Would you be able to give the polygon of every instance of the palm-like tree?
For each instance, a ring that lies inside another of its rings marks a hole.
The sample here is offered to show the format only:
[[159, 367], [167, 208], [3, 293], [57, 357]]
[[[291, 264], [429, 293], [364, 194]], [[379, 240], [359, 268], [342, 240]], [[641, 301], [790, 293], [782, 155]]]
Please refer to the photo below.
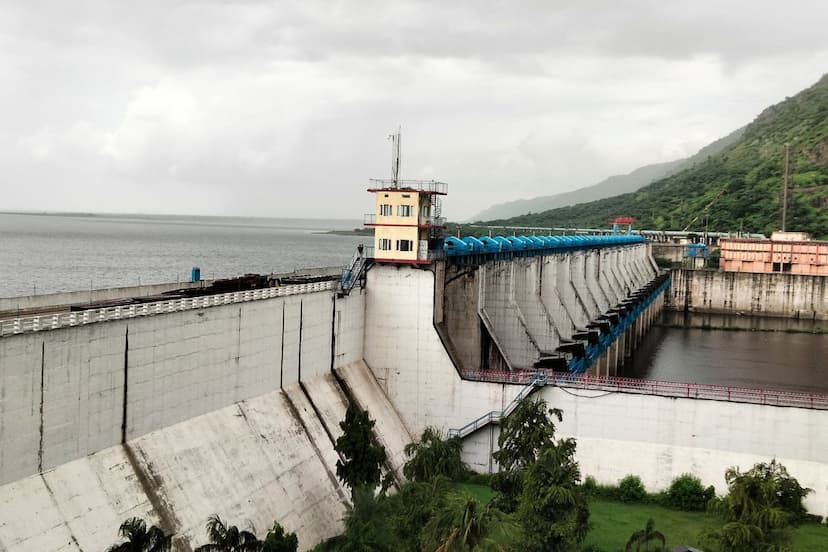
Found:
[[226, 525], [222, 519], [216, 514], [209, 517], [206, 524], [206, 530], [210, 543], [201, 546], [195, 549], [195, 552], [258, 552], [262, 547], [262, 542], [251, 532], [243, 530], [239, 530], [238, 527], [231, 525]]
[[119, 528], [119, 536], [127, 540], [119, 544], [114, 545], [108, 548], [106, 552], [168, 552], [171, 548], [171, 537], [164, 534], [163, 530], [154, 525], [148, 529], [145, 522], [142, 518], [133, 517], [124, 521]]
[[625, 552], [630, 552], [633, 546], [636, 546], [636, 550], [640, 551], [644, 545], [644, 550], [649, 551], [649, 545], [650, 541], [658, 541], [661, 543], [659, 549], [663, 549], [666, 545], [666, 538], [662, 533], [654, 529], [654, 520], [651, 518], [647, 520], [645, 528], [632, 534], [625, 547]]
[[483, 507], [478, 501], [471, 499], [463, 499], [453, 498], [448, 501], [447, 505], [438, 512], [426, 526], [425, 531], [430, 548], [436, 552], [463, 552], [473, 550], [485, 542], [495, 522], [502, 520], [505, 516], [490, 504]]
[[454, 480], [468, 470], [462, 460], [462, 441], [458, 438], [444, 438], [439, 429], [428, 426], [424, 431], [419, 442], [408, 443], [403, 450], [410, 459], [404, 466], [403, 473], [409, 479], [419, 481], [429, 481], [440, 474]]

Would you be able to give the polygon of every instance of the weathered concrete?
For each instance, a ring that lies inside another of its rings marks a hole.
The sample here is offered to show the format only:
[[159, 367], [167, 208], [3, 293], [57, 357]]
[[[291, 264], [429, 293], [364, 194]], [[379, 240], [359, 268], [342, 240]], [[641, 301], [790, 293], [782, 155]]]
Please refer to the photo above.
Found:
[[437, 292], [442, 301], [435, 301], [435, 306], [440, 308], [440, 312], [436, 313], [435, 322], [443, 328], [444, 338], [451, 349], [456, 363], [463, 369], [473, 369], [482, 365], [483, 359], [482, 329], [478, 313], [480, 293], [479, 285], [479, 267], [452, 266], [446, 268], [442, 280], [442, 294], [438, 288]]
[[710, 270], [672, 270], [672, 281], [666, 308], [691, 312], [735, 314], [784, 317], [817, 320], [828, 320], [828, 276], [812, 276], [778, 273], [773, 274], [725, 272]]
[[365, 338], [365, 360], [383, 392], [399, 415], [410, 435], [417, 436], [429, 425], [444, 429], [455, 427], [452, 423], [462, 420], [468, 421], [481, 413], [504, 408], [519, 391], [511, 386], [493, 386], [469, 381], [460, 386], [460, 378], [434, 328], [432, 298], [434, 291], [434, 276], [430, 271], [407, 269], [400, 274], [396, 267], [376, 266], [368, 272]]
[[465, 370], [533, 368], [541, 358], [547, 361], [564, 341], [572, 339], [574, 333], [617, 305], [631, 293], [651, 281], [657, 272], [649, 263], [649, 249], [645, 243], [630, 247], [586, 250], [540, 256], [488, 261], [478, 266], [448, 266], [443, 274], [441, 264], [437, 270], [438, 288], [435, 293], [437, 328], [450, 356], [458, 367]]
[[381, 389], [378, 382], [365, 363], [361, 361], [338, 369], [338, 373], [346, 383], [350, 391], [360, 407], [368, 411], [371, 417], [375, 421], [378, 440], [384, 447], [388, 456], [388, 460], [398, 480], [404, 481], [403, 467], [407, 459], [404, 449], [406, 445], [414, 441], [420, 435], [420, 431], [412, 433]]
[[3, 337], [0, 342], [0, 483], [0, 543], [0, 551], [101, 550], [117, 540], [117, 527], [125, 518], [136, 515], [176, 533], [179, 550], [204, 542], [203, 527], [208, 515], [216, 513], [241, 526], [251, 521], [263, 533], [275, 519], [299, 535], [302, 550], [340, 532], [348, 494], [336, 479], [334, 443], [347, 402], [330, 372], [332, 368], [363, 357], [365, 294], [356, 290], [334, 302], [334, 292], [319, 292]]
[[[242, 526], [250, 524], [261, 534], [276, 520], [298, 535], [303, 550], [340, 532], [347, 493], [331, 471], [336, 455], [330, 441], [297, 385], [283, 393], [277, 391], [147, 434], [129, 443], [129, 447], [112, 447], [54, 469], [0, 487], [0, 549], [12, 552], [102, 550], [117, 540], [117, 527], [126, 517], [141, 516], [153, 523], [172, 524], [180, 551], [205, 543], [204, 522], [213, 513]], [[287, 395], [294, 397], [298, 404], [293, 404]]]
[[487, 263], [480, 267], [480, 307], [479, 314], [491, 337], [495, 342], [511, 368], [531, 366], [538, 357], [541, 350], [530, 331], [528, 325], [515, 300], [516, 288], [516, 274], [522, 271], [522, 258], [514, 261], [495, 261]]

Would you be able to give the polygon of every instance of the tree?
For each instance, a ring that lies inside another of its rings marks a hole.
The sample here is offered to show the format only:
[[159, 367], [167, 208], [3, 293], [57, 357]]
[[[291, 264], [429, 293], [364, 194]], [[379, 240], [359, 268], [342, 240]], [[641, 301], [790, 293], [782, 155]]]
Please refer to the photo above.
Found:
[[345, 532], [338, 548], [339, 552], [396, 552], [403, 549], [390, 524], [391, 516], [388, 510], [388, 500], [377, 500], [372, 487], [362, 486], [352, 490], [353, 506], [349, 507], [345, 519]]
[[649, 551], [649, 545], [650, 541], [660, 541], [659, 551], [666, 546], [666, 538], [662, 533], [654, 529], [654, 519], [648, 519], [644, 529], [634, 532], [626, 543], [625, 552], [630, 552], [633, 546], [636, 546], [636, 551], [640, 551], [643, 544], [644, 550]]
[[357, 487], [366, 486], [373, 488], [380, 484], [381, 472], [381, 466], [386, 462], [386, 451], [377, 441], [372, 430], [376, 422], [371, 420], [367, 412], [358, 407], [355, 403], [351, 402], [347, 408], [345, 420], [339, 423], [343, 433], [336, 441], [335, 449], [342, 458], [336, 462], [337, 477], [345, 483], [354, 491]]
[[298, 547], [298, 540], [295, 533], [287, 533], [284, 529], [278, 522], [274, 522], [263, 543], [262, 552], [296, 552]]
[[774, 460], [769, 463], [759, 463], [743, 474], [736, 468], [728, 469], [725, 476], [729, 492], [724, 498], [711, 500], [711, 509], [723, 518], [724, 524], [720, 528], [704, 532], [701, 537], [704, 545], [721, 552], [745, 552], [760, 551], [775, 552], [787, 549], [791, 538], [791, 528], [799, 522], [806, 513], [802, 500], [812, 490], [801, 487], [796, 479], [790, 476], [783, 465]]
[[573, 439], [565, 439], [555, 443], [548, 443], [539, 451], [537, 461], [526, 468], [522, 481], [522, 491], [518, 502], [517, 517], [523, 527], [526, 538], [525, 548], [529, 551], [548, 552], [564, 552], [572, 550], [584, 539], [588, 530], [589, 513], [586, 500], [578, 484], [580, 480], [580, 471], [577, 463], [574, 459], [576, 444]]
[[534, 463], [540, 450], [545, 446], [554, 443], [555, 428], [554, 417], [562, 421], [562, 412], [558, 409], [548, 409], [545, 399], [540, 398], [533, 400], [524, 400], [516, 408], [501, 424], [501, 429], [498, 441], [499, 450], [493, 454], [493, 458], [499, 463], [499, 472], [492, 477], [492, 487], [500, 493], [496, 502], [499, 508], [506, 512], [513, 512], [517, 506], [517, 500], [522, 488], [522, 472], [528, 466]]
[[171, 548], [171, 537], [164, 534], [163, 530], [153, 524], [148, 530], [144, 520], [140, 518], [135, 517], [125, 520], [119, 527], [119, 536], [127, 541], [109, 547], [106, 552], [168, 552]]
[[261, 550], [262, 544], [252, 532], [240, 530], [235, 526], [227, 526], [216, 513], [208, 518], [206, 525], [206, 530], [210, 543], [197, 547], [194, 552], [257, 552]]
[[412, 550], [423, 550], [423, 528], [428, 525], [435, 513], [443, 509], [447, 500], [447, 495], [451, 487], [451, 481], [444, 476], [439, 475], [428, 481], [409, 481], [401, 487], [400, 492], [396, 495], [399, 505], [393, 520], [395, 531], [403, 542], [407, 543]]
[[499, 450], [493, 455], [502, 470], [520, 469], [534, 463], [540, 450], [546, 445], [554, 441], [555, 427], [553, 416], [562, 422], [562, 411], [558, 409], [548, 409], [546, 401], [542, 398], [522, 401], [508, 417], [501, 422], [501, 429], [498, 441]]
[[437, 552], [463, 552], [473, 550], [484, 542], [490, 533], [495, 522], [503, 519], [504, 515], [490, 504], [483, 506], [476, 500], [467, 498], [453, 497], [439, 510], [423, 530], [425, 536], [424, 540], [427, 544], [425, 549]]
[[410, 458], [403, 468], [403, 472], [406, 478], [416, 481], [428, 481], [440, 475], [456, 480], [468, 471], [462, 460], [462, 441], [457, 437], [444, 439], [439, 430], [428, 426], [424, 431], [419, 442], [410, 443], [404, 447], [405, 452]]

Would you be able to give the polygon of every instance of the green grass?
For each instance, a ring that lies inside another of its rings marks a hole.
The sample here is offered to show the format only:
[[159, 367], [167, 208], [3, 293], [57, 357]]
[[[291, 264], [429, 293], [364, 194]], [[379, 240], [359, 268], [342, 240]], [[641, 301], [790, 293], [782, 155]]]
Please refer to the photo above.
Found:
[[[644, 527], [648, 518], [652, 517], [655, 522], [655, 528], [666, 536], [668, 548], [681, 544], [699, 547], [698, 537], [700, 532], [705, 529], [714, 527], [720, 522], [714, 517], [705, 513], [682, 512], [651, 504], [628, 504], [600, 499], [591, 499], [589, 503], [591, 528], [585, 543], [593, 545], [606, 552], [621, 551], [632, 533]], [[820, 552], [828, 550], [828, 525], [806, 524], [795, 530], [791, 549], [798, 552]]]
[[[715, 527], [721, 522], [710, 514], [699, 512], [683, 512], [652, 504], [630, 504], [595, 498], [589, 501], [591, 528], [584, 545], [593, 545], [603, 552], [614, 552], [621, 551], [630, 535], [645, 526], [647, 519], [651, 517], [655, 520], [655, 527], [667, 537], [668, 550], [680, 544], [688, 545], [700, 548], [698, 537], [702, 530]], [[828, 525], [805, 524], [795, 530], [791, 549], [796, 552], [823, 552], [828, 550]], [[485, 485], [466, 483], [457, 483], [453, 486], [457, 492], [476, 499], [484, 504], [489, 502], [496, 494], [491, 488]], [[507, 546], [519, 536], [519, 532], [513, 527], [497, 529], [492, 537], [496, 542]]]
[[[669, 550], [681, 543], [700, 548], [698, 537], [702, 530], [716, 526], [721, 522], [710, 514], [698, 512], [694, 513], [678, 511], [653, 504], [630, 504], [592, 497], [589, 501], [590, 517], [590, 531], [583, 545], [590, 545], [603, 552], [621, 552], [630, 535], [644, 527], [648, 518], [652, 517], [655, 522], [655, 528], [666, 536]], [[806, 524], [795, 530], [791, 549], [795, 552], [822, 552], [828, 550], [828, 525]], [[518, 525], [507, 520], [495, 526], [490, 536], [493, 543], [500, 545], [506, 550], [514, 549], [516, 543], [521, 542], [521, 531]], [[454, 492], [476, 499], [484, 505], [497, 495], [488, 485], [469, 483], [453, 483]], [[322, 544], [313, 550], [325, 550]]]
[[475, 499], [482, 504], [486, 504], [497, 494], [490, 486], [470, 483], [455, 483], [453, 486], [459, 493]]

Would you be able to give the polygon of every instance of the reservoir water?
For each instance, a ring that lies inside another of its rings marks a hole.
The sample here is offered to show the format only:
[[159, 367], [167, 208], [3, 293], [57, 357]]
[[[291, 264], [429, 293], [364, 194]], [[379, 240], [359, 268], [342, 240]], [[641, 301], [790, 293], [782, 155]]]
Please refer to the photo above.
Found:
[[702, 383], [738, 387], [784, 389], [795, 391], [828, 393], [828, 333], [815, 334], [805, 332], [828, 326], [828, 322], [821, 322], [714, 315], [692, 315], [686, 317], [680, 313], [664, 311], [661, 324], [653, 327], [621, 375], [631, 377], [670, 381]]
[[191, 266], [201, 267], [202, 278], [227, 277], [250, 273], [288, 272], [300, 268], [345, 265], [359, 245], [371, 237], [324, 234], [329, 230], [350, 230], [361, 225], [360, 221], [135, 215], [48, 215], [0, 214], [0, 297], [58, 292], [185, 280], [189, 278]]

